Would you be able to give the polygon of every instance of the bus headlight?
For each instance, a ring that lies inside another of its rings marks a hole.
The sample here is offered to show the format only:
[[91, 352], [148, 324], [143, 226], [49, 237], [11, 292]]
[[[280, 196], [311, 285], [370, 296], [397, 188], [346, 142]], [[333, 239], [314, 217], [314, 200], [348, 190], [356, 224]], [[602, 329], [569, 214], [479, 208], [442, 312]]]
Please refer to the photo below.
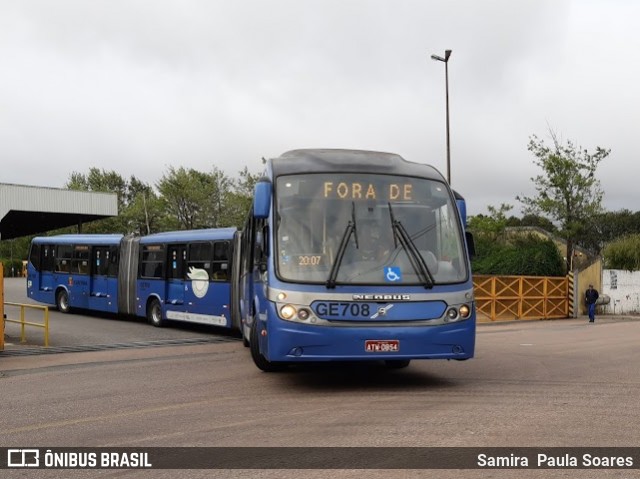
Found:
[[447, 319], [450, 321], [455, 321], [458, 317], [458, 311], [455, 309], [457, 308], [450, 308], [447, 312]]
[[289, 320], [295, 316], [296, 315], [296, 311], [295, 307], [289, 304], [285, 304], [287, 305], [282, 306], [280, 310], [280, 315], [282, 319]]
[[308, 305], [291, 303], [287, 303], [283, 304], [277, 304], [276, 309], [279, 318], [283, 320], [308, 324], [311, 323], [316, 323], [317, 319], [312, 310]]
[[469, 317], [471, 312], [469, 306], [467, 305], [462, 305], [459, 309], [459, 313], [461, 318], [465, 319]]

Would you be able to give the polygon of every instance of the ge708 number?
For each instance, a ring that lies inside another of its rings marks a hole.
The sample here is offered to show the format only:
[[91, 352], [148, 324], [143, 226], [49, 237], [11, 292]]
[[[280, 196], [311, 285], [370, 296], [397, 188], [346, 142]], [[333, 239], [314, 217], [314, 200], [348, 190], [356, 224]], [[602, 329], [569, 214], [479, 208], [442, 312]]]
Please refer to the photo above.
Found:
[[344, 317], [349, 316], [356, 317], [354, 316], [369, 317], [371, 309], [369, 304], [363, 303], [353, 303], [343, 302], [335, 303], [318, 303], [316, 307], [316, 313], [321, 317]]

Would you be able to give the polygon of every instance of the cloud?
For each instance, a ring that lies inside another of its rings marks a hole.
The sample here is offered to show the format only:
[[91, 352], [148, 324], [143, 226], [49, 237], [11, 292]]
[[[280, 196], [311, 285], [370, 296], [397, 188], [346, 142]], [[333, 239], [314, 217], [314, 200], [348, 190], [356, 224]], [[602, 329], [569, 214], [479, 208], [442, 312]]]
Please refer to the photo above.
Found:
[[633, 204], [634, 140], [631, 125], [638, 124], [640, 98], [636, 87], [640, 64], [635, 55], [640, 37], [634, 23], [639, 7], [624, 1], [471, 1], [365, 0], [111, 1], [10, 1], [0, 3], [0, 158], [21, 167], [5, 170], [0, 181], [61, 187], [73, 171], [86, 172], [91, 167], [104, 168], [154, 184], [170, 164], [208, 171], [215, 165], [233, 176], [245, 166], [259, 171], [261, 157], [273, 157], [291, 149], [307, 147], [363, 148], [395, 152], [412, 161], [429, 163], [446, 172], [444, 67], [428, 57], [453, 49], [449, 67], [452, 184], [469, 200], [469, 213], [483, 212], [488, 204], [515, 203], [515, 195], [533, 193], [530, 178], [537, 173], [526, 147], [530, 134], [544, 135], [548, 126], [588, 148], [611, 147], [612, 155], [602, 164], [602, 184], [612, 206]]

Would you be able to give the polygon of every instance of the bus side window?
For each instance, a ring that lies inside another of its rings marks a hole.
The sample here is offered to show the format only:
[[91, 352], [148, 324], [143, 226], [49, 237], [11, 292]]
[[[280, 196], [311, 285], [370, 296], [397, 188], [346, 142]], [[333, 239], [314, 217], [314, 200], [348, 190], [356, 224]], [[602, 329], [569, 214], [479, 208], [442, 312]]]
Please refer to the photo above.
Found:
[[93, 248], [92, 258], [93, 268], [93, 275], [105, 276], [109, 275], [114, 277], [114, 274], [111, 274], [110, 270], [112, 266], [112, 255], [113, 251], [111, 247], [98, 246]]
[[141, 252], [140, 273], [141, 277], [146, 278], [157, 278], [159, 279], [164, 277], [164, 272], [163, 268], [165, 257], [163, 245], [144, 245]]
[[176, 279], [185, 279], [186, 251], [186, 245], [171, 245], [169, 248], [169, 267], [168, 272], [169, 274], [169, 278]]
[[269, 244], [268, 240], [269, 230], [267, 222], [265, 219], [258, 219], [255, 224], [254, 259], [255, 264], [259, 269], [261, 271], [266, 271]]
[[196, 270], [205, 270], [210, 280], [213, 279], [211, 267], [213, 252], [213, 244], [210, 242], [197, 242], [189, 244], [188, 260], [186, 273], [188, 279], [192, 275], [197, 274]]
[[229, 279], [229, 259], [228, 255], [229, 251], [229, 242], [226, 241], [222, 242], [214, 242], [214, 250], [212, 268], [212, 279], [226, 281]]
[[89, 247], [85, 245], [79, 245], [74, 248], [72, 264], [72, 272], [80, 274], [89, 274]]
[[41, 253], [41, 248], [39, 244], [33, 243], [31, 247], [30, 255], [29, 256], [29, 260], [37, 271], [41, 271], [41, 256], [44, 252]]
[[241, 245], [241, 276], [251, 272], [253, 265], [253, 243], [254, 219], [251, 210], [247, 218], [243, 231], [241, 239], [242, 244]]
[[107, 275], [115, 278], [118, 274], [118, 270], [119, 260], [117, 247], [111, 246], [107, 253], [108, 265]]
[[43, 245], [42, 249], [41, 258], [42, 262], [41, 263], [41, 270], [47, 272], [52, 272], [55, 270], [55, 266], [54, 245]]
[[58, 245], [55, 263], [55, 272], [71, 273], [71, 265], [73, 254], [73, 249], [71, 245]]

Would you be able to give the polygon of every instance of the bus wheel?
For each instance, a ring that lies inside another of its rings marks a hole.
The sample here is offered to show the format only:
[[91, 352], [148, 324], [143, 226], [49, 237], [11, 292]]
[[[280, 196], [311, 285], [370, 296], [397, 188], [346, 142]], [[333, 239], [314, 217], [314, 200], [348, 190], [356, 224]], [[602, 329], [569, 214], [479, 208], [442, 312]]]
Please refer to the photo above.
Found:
[[254, 318], [250, 333], [250, 350], [252, 358], [256, 366], [261, 370], [267, 372], [275, 372], [280, 371], [285, 367], [282, 364], [269, 361], [262, 355], [259, 349], [258, 338], [258, 319]]
[[147, 307], [147, 319], [149, 323], [156, 327], [161, 327], [165, 324], [162, 318], [162, 309], [160, 303], [156, 298], [150, 301]]
[[385, 363], [386, 366], [391, 369], [401, 369], [405, 368], [410, 365], [410, 360], [386, 360]]
[[67, 291], [61, 288], [56, 295], [56, 305], [58, 310], [63, 313], [70, 313], [69, 298]]

